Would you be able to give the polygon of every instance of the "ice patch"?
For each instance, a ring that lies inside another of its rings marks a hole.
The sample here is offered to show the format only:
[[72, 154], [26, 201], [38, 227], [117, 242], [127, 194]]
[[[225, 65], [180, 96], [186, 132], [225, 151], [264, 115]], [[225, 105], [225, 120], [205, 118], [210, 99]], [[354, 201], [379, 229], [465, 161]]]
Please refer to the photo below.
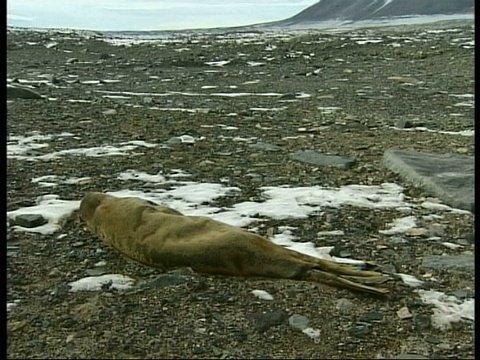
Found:
[[313, 340], [315, 344], [316, 342], [316, 344], [320, 342], [320, 330], [311, 328], [312, 327], [308, 327], [304, 329], [301, 331]]
[[474, 306], [475, 304], [474, 299], [468, 299], [463, 301], [463, 302], [454, 296], [449, 296], [442, 292], [430, 290], [418, 290], [418, 293], [424, 303], [434, 305], [433, 314], [431, 317], [432, 325], [439, 330], [446, 330], [451, 329], [451, 323], [466, 320], [474, 321]]
[[403, 233], [410, 229], [415, 228], [416, 226], [416, 218], [413, 216], [406, 216], [408, 217], [398, 218], [400, 219], [396, 219], [393, 221], [395, 222], [388, 224], [392, 226], [390, 229], [386, 230], [379, 230], [379, 233], [386, 235], [391, 235]]
[[92, 276], [83, 278], [69, 283], [71, 292], [84, 291], [97, 291], [101, 290], [104, 286], [108, 285], [108, 289], [126, 290], [133, 287], [134, 281], [131, 277], [118, 274], [106, 274], [99, 276]]
[[61, 227], [61, 221], [72, 214], [74, 210], [78, 209], [81, 201], [74, 201], [60, 200], [58, 195], [50, 194], [38, 197], [36, 201], [37, 205], [29, 207], [22, 208], [12, 211], [7, 212], [7, 217], [13, 220], [17, 215], [26, 214], [36, 214], [41, 215], [48, 221], [46, 224], [33, 228], [26, 228], [16, 225], [12, 227], [16, 230], [19, 231], [31, 232], [43, 234], [51, 234], [60, 229]]

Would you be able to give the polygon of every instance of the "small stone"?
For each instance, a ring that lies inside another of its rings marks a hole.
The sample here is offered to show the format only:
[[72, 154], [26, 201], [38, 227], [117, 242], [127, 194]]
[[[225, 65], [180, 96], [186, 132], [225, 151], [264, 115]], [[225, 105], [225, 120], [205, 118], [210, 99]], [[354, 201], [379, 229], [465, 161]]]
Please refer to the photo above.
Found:
[[401, 129], [411, 128], [413, 127], [413, 123], [409, 120], [404, 119], [400, 119], [396, 122], [395, 127]]
[[270, 144], [266, 143], [258, 142], [254, 144], [249, 144], [249, 148], [255, 150], [265, 151], [270, 152], [277, 152], [282, 150], [282, 147], [275, 145]]
[[19, 321], [14, 321], [7, 323], [7, 333], [11, 333], [20, 330], [26, 326], [29, 322], [28, 320], [21, 320]]
[[144, 97], [143, 99], [143, 103], [146, 104], [151, 104], [153, 102], [153, 98], [151, 97]]
[[108, 109], [104, 111], [102, 111], [103, 116], [104, 115], [116, 115], [117, 113], [118, 112], [114, 109]]
[[59, 277], [63, 274], [62, 273], [58, 268], [53, 268], [48, 274], [48, 276], [53, 278], [58, 277]]
[[350, 335], [358, 337], [363, 337], [367, 335], [371, 332], [371, 325], [369, 324], [355, 324], [354, 326], [350, 327], [347, 331]]
[[295, 314], [289, 317], [289, 323], [291, 327], [297, 330], [304, 331], [307, 327], [309, 322], [308, 318], [302, 315], [296, 314]]
[[75, 336], [74, 334], [71, 334], [67, 336], [66, 341], [67, 344], [73, 341]]
[[418, 330], [422, 330], [422, 331], [430, 328], [431, 326], [431, 318], [429, 315], [423, 314], [415, 314], [413, 317], [413, 323], [416, 329]]
[[174, 137], [171, 138], [165, 143], [170, 144], [179, 144], [183, 143], [188, 144], [193, 144], [195, 143], [195, 139], [192, 136], [188, 135], [180, 135], [182, 136]]
[[73, 64], [78, 62], [80, 61], [76, 58], [70, 58], [66, 60], [66, 64]]
[[429, 336], [428, 335], [425, 339], [426, 342], [433, 344], [439, 344], [443, 341], [435, 337]]
[[38, 227], [47, 223], [48, 222], [42, 215], [38, 214], [20, 214], [22, 215], [17, 215], [14, 220], [14, 224], [12, 225], [15, 225], [27, 228], [33, 228]]
[[360, 318], [360, 321], [365, 322], [379, 321], [383, 320], [384, 316], [382, 313], [374, 311], [366, 313]]
[[409, 307], [403, 307], [397, 311], [397, 315], [400, 319], [405, 320], [403, 319], [408, 319], [412, 318], [413, 315], [410, 312], [408, 308]]
[[392, 359], [412, 360], [418, 360], [429, 359], [429, 357], [426, 357], [422, 355], [417, 354], [403, 353], [405, 354], [400, 354], [393, 357]]
[[415, 83], [417, 80], [411, 77], [407, 76], [391, 76], [386, 79], [391, 80], [397, 81], [401, 83]]
[[354, 305], [353, 304], [351, 301], [345, 298], [342, 298], [337, 301], [336, 307], [339, 311], [341, 313], [349, 313], [352, 309]]
[[107, 269], [97, 267], [97, 268], [86, 269], [85, 272], [88, 276], [100, 276], [109, 272], [105, 270]]
[[253, 313], [246, 316], [248, 320], [252, 321], [255, 328], [258, 332], [262, 333], [269, 329], [269, 328], [273, 326], [280, 325], [287, 319], [287, 315], [284, 311], [278, 310], [271, 311], [264, 313]]
[[406, 231], [405, 230], [405, 234], [406, 236], [417, 237], [422, 236], [420, 237], [425, 237], [429, 235], [429, 231], [427, 229], [423, 228], [413, 228]]

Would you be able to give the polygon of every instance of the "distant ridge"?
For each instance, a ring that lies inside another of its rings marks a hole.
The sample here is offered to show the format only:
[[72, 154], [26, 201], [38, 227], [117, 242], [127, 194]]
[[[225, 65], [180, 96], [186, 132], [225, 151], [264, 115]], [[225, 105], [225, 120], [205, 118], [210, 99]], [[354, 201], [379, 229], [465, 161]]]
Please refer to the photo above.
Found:
[[320, 0], [319, 2], [311, 6], [290, 18], [276, 22], [275, 25], [281, 26], [298, 25], [318, 22], [333, 21], [343, 21], [352, 22], [374, 20], [383, 20], [391, 18], [395, 18], [425, 15], [430, 16], [441, 15], [474, 14], [474, 0]]

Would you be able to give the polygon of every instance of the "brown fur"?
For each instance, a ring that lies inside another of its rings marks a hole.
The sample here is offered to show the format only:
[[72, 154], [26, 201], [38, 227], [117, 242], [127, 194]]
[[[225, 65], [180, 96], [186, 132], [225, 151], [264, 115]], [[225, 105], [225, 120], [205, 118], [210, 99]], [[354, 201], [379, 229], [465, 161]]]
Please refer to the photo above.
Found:
[[312, 281], [369, 293], [382, 295], [388, 293], [386, 289], [370, 287], [364, 284], [379, 284], [390, 278], [374, 271], [360, 271], [351, 266], [319, 259], [279, 246], [260, 236], [247, 231], [206, 217], [186, 216], [172, 209], [138, 198], [120, 198], [97, 192], [88, 192], [81, 202], [79, 214], [88, 229], [125, 256], [132, 260], [145, 265], [165, 270], [188, 267], [199, 273], [216, 274], [247, 277], [254, 276]]

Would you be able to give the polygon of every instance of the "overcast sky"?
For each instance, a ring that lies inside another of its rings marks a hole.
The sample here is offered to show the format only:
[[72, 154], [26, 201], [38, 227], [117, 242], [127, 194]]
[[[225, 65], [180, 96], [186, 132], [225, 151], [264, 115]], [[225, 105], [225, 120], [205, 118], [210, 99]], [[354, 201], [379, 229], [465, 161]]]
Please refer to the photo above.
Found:
[[99, 30], [173, 30], [195, 28], [205, 28], [244, 25], [285, 19], [294, 15], [317, 2], [319, 0], [79, 0], [75, 1], [65, 0], [7, 0], [7, 24], [11, 26], [48, 28], [58, 27], [63, 28]]

